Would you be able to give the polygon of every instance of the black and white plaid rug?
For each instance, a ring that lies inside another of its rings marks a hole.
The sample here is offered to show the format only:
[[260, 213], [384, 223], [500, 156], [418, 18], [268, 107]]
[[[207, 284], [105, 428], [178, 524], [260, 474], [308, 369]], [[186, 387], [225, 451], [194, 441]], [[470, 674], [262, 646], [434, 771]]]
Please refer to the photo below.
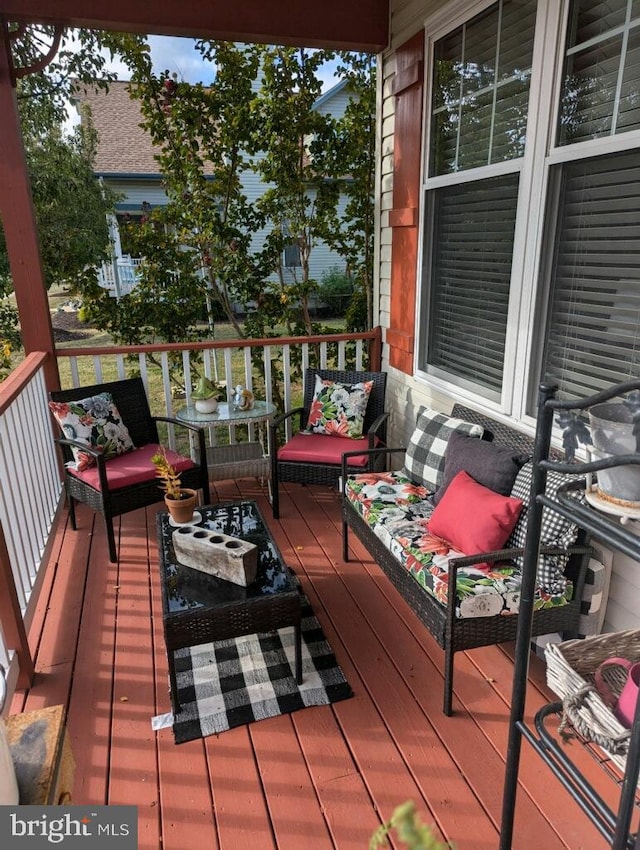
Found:
[[306, 597], [302, 595], [302, 661], [303, 683], [298, 685], [295, 679], [294, 627], [263, 634], [256, 634], [202, 645], [177, 651], [175, 657], [179, 697], [183, 709], [172, 722], [176, 744], [221, 732], [230, 728], [314, 705], [328, 704], [350, 697], [353, 693], [339, 666]]

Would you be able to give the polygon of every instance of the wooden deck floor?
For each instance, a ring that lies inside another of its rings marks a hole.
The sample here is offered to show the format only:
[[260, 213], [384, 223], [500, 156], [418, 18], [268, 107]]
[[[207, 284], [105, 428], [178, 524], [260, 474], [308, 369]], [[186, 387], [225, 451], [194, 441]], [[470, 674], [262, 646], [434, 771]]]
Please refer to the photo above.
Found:
[[[182, 850], [193, 847], [227, 850], [366, 850], [371, 833], [401, 801], [414, 800], [423, 819], [461, 850], [491, 850], [497, 848], [512, 672], [511, 646], [480, 649], [456, 655], [454, 717], [441, 714], [443, 653], [358, 542], [352, 541], [354, 561], [342, 562], [339, 503], [330, 489], [289, 484], [282, 493], [281, 521], [273, 522], [265, 493], [255, 480], [221, 484], [217, 495], [221, 499], [256, 498], [288, 564], [296, 571], [356, 696], [332, 706], [311, 708], [177, 746], [169, 729], [152, 732], [150, 717], [170, 710], [158, 580], [155, 515], [160, 506], [131, 513], [120, 520], [120, 563], [110, 565], [102, 522], [81, 508], [77, 533], [61, 526], [30, 636], [38, 673], [32, 688], [13, 697], [12, 712], [65, 703], [76, 768], [73, 803], [138, 804], [140, 850]], [[605, 843], [554, 778], [525, 743], [514, 845], [519, 850], [600, 850]], [[529, 712], [548, 700], [541, 664], [532, 665]], [[582, 761], [605, 797], [615, 798], [613, 785], [586, 756]]]

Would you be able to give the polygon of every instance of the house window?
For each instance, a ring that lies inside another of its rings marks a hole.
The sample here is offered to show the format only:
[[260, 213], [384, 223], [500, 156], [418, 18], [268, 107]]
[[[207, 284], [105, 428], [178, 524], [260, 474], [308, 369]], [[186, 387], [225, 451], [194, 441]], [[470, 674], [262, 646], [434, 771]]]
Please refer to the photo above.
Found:
[[453, 30], [430, 30], [429, 106], [425, 158], [422, 257], [417, 375], [443, 392], [495, 406], [521, 420], [536, 413], [537, 388], [543, 379], [559, 384], [561, 397], [577, 398], [640, 374], [640, 50], [640, 0], [501, 0]]
[[524, 151], [536, 12], [536, 0], [502, 0], [433, 43], [433, 57], [427, 179], [425, 183], [425, 220], [423, 254], [423, 333], [420, 341], [419, 364], [422, 371], [499, 401], [501, 394], [519, 180]]
[[285, 268], [297, 268], [301, 267], [301, 257], [299, 244], [295, 241], [292, 241], [285, 244], [283, 253], [284, 265]]
[[579, 397], [592, 394], [622, 380], [636, 378], [640, 373], [640, 201], [640, 159], [636, 150], [570, 162], [554, 168], [551, 197], [559, 195], [557, 218], [551, 240], [555, 243], [547, 312], [545, 349], [543, 359], [545, 377], [557, 383], [564, 397]]
[[[551, 165], [544, 242], [547, 248], [548, 268], [543, 267], [540, 284], [542, 298], [540, 312], [546, 317], [544, 337], [539, 344], [539, 369], [532, 375], [556, 382], [563, 397], [574, 398], [594, 393], [622, 380], [637, 378], [640, 371], [640, 159], [637, 148], [640, 138], [629, 133], [640, 128], [640, 11], [639, 0], [574, 0], [570, 12], [557, 130], [558, 145]], [[533, 413], [535, 388], [529, 391], [529, 410]], [[619, 150], [625, 141], [627, 150]]]
[[638, 64], [640, 60], [640, 3], [636, 0], [580, 0], [573, 3], [570, 12], [562, 87], [558, 140], [561, 145], [612, 135], [640, 128], [640, 100], [638, 96]]
[[283, 245], [282, 256], [282, 263], [284, 268], [293, 270], [301, 267], [301, 252], [299, 239], [292, 233], [290, 221], [286, 221], [281, 225]]

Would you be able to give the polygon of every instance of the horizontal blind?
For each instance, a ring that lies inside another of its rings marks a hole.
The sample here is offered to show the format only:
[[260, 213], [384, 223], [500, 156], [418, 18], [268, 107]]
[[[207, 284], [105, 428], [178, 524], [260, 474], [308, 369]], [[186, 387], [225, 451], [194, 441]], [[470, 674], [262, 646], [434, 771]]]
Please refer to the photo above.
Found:
[[554, 178], [562, 180], [551, 276], [547, 335], [543, 361], [543, 375], [557, 383], [564, 398], [580, 397], [599, 391], [614, 383], [640, 376], [640, 175], [640, 160], [636, 151], [558, 165]]
[[432, 205], [434, 226], [430, 269], [426, 269], [431, 281], [428, 336], [427, 367], [434, 367], [490, 391], [500, 393], [502, 382], [506, 326], [510, 284], [515, 218], [519, 175], [515, 173], [433, 190], [429, 193], [426, 201]]

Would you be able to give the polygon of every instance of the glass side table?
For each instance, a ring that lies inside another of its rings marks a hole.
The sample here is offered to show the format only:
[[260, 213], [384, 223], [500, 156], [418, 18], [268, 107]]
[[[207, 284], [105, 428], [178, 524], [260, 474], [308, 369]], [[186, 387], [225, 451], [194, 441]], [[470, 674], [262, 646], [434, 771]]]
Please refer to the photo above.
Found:
[[193, 404], [176, 411], [176, 419], [204, 428], [227, 427], [242, 424], [256, 425], [258, 430], [258, 440], [241, 443], [233, 443], [226, 445], [212, 445], [207, 448], [207, 458], [211, 484], [221, 480], [252, 477], [269, 481], [270, 489], [270, 459], [265, 440], [265, 426], [275, 414], [277, 409], [273, 403], [257, 400], [251, 410], [237, 410], [232, 403], [220, 403], [215, 413], [200, 413]]

